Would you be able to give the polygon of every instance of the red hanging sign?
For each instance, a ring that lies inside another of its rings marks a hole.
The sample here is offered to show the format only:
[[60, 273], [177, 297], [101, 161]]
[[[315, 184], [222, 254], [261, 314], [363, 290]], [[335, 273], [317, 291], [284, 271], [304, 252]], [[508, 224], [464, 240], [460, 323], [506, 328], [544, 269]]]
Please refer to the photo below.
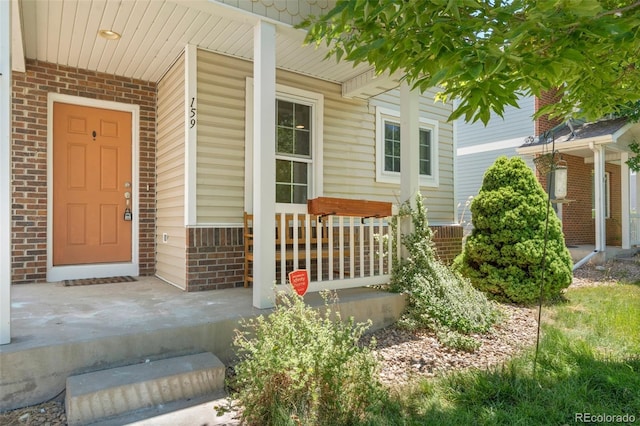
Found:
[[296, 270], [288, 273], [289, 280], [294, 289], [299, 296], [303, 296], [307, 291], [309, 283], [309, 279], [308, 274], [306, 270]]

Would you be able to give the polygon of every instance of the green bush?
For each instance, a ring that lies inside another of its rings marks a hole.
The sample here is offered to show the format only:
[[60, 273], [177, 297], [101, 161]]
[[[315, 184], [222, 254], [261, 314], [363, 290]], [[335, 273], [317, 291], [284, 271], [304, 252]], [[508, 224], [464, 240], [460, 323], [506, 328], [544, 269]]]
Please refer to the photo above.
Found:
[[432, 232], [428, 226], [426, 211], [421, 196], [417, 196], [416, 208], [412, 209], [406, 205], [401, 208], [400, 217], [410, 216], [413, 226], [413, 231], [402, 236], [402, 244], [407, 248], [408, 256], [395, 264], [390, 285], [390, 291], [406, 293], [408, 297], [406, 310], [399, 324], [411, 329], [428, 328], [436, 331], [442, 343], [470, 351], [476, 348], [478, 344], [473, 338], [464, 334], [487, 331], [499, 318], [499, 309], [487, 299], [485, 295], [473, 288], [470, 282], [441, 262], [436, 256], [432, 241]]
[[336, 424], [347, 425], [357, 423], [365, 418], [368, 410], [375, 406], [383, 394], [382, 387], [377, 377], [378, 363], [371, 350], [376, 345], [374, 340], [369, 347], [357, 344], [370, 324], [354, 323], [353, 318], [345, 322], [326, 305], [324, 315], [306, 305], [301, 296], [282, 294], [273, 313], [267, 317], [262, 316], [241, 322], [243, 330], [237, 332], [234, 344], [239, 350], [240, 360], [236, 367], [236, 397], [243, 409], [240, 414], [245, 422], [256, 425], [321, 425]]
[[[518, 157], [510, 158], [500, 157], [485, 173], [481, 189], [471, 204], [473, 231], [467, 238], [462, 254], [456, 258], [454, 265], [461, 273], [470, 279], [474, 286], [497, 300], [529, 305], [539, 299], [542, 276], [542, 264], [547, 206], [547, 195], [536, 179], [531, 169]], [[554, 211], [550, 208], [545, 277], [542, 296], [547, 299], [556, 297], [572, 282], [572, 262], [570, 254], [565, 245], [560, 222]]]

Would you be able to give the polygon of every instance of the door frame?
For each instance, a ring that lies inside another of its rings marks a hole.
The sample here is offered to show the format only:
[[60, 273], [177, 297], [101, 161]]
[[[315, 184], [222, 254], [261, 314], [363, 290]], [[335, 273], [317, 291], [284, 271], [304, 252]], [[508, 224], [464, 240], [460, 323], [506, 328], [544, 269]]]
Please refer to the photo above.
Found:
[[[139, 276], [139, 154], [139, 141], [140, 109], [139, 105], [100, 100], [56, 93], [49, 93], [47, 105], [47, 205], [47, 282], [54, 282], [69, 279], [96, 278], [127, 275], [134, 276]], [[53, 102], [57, 102], [81, 106], [131, 112], [132, 122], [132, 195], [133, 199], [132, 206], [133, 213], [132, 230], [132, 258], [130, 262], [60, 266], [53, 266], [53, 128]]]

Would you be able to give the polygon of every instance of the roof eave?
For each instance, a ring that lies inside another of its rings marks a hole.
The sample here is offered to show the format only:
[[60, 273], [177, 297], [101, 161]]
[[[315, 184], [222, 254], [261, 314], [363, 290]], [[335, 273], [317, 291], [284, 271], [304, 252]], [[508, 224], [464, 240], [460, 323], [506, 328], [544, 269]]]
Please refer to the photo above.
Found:
[[[556, 149], [560, 149], [564, 152], [589, 148], [593, 145], [606, 145], [615, 143], [614, 135], [605, 135], [603, 136], [556, 143]], [[516, 152], [521, 155], [532, 155], [545, 153], [550, 151], [551, 147], [551, 143], [536, 145], [528, 146], [522, 146], [516, 149]]]

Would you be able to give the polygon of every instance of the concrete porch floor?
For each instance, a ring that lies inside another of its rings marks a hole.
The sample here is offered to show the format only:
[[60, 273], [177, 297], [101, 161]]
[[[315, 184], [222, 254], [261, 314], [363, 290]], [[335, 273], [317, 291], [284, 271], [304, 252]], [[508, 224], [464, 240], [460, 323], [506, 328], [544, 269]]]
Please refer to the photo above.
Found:
[[[0, 347], [0, 412], [49, 400], [64, 391], [66, 378], [71, 375], [152, 360], [205, 351], [211, 352], [227, 364], [233, 357], [232, 340], [240, 319], [253, 317], [271, 312], [252, 307], [252, 290], [243, 288], [191, 293], [186, 293], [154, 277], [140, 277], [135, 282], [66, 287], [59, 283], [12, 285], [11, 343]], [[394, 323], [404, 307], [403, 296], [367, 288], [357, 288], [338, 291], [339, 309], [344, 319], [352, 316], [358, 321], [373, 320], [372, 330]], [[304, 299], [313, 306], [321, 306], [323, 302], [319, 294], [307, 294]]]

